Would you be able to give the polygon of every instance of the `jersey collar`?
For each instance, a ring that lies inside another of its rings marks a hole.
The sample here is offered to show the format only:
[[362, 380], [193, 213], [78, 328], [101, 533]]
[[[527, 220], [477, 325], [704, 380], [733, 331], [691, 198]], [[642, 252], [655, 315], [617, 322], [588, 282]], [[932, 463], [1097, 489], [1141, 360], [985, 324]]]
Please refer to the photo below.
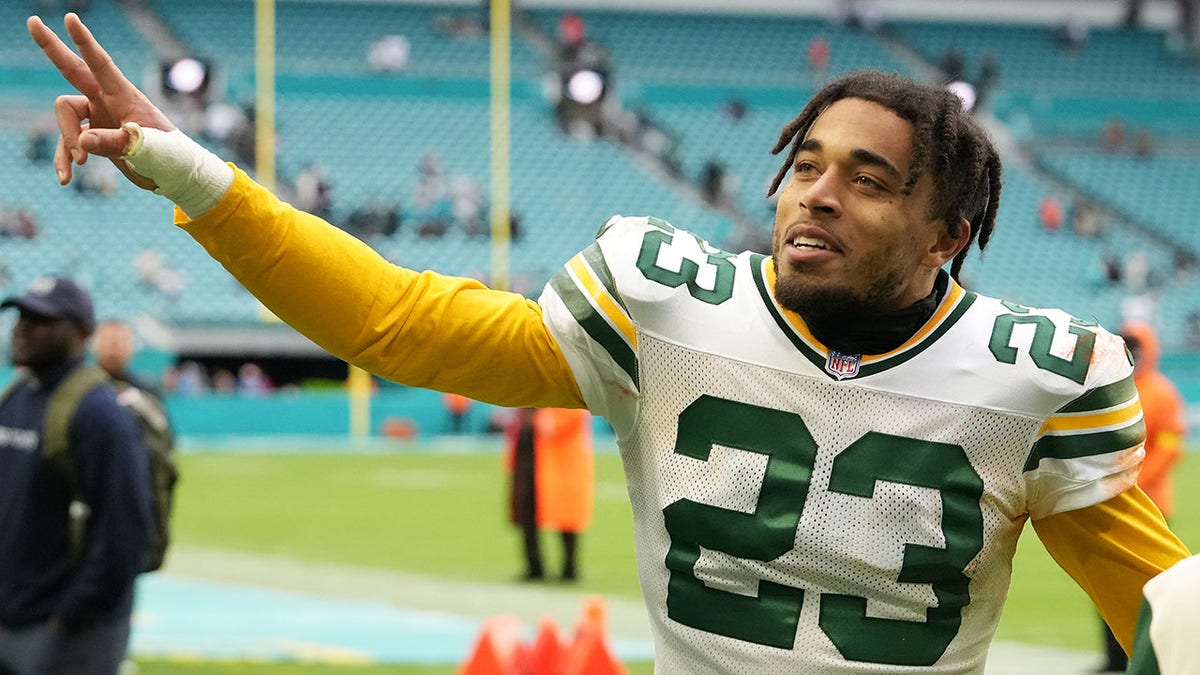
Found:
[[[756, 255], [751, 266], [755, 282], [764, 303], [780, 328], [802, 355], [832, 379], [849, 379], [871, 375], [896, 366], [914, 357], [932, 344], [955, 323], [975, 300], [976, 294], [965, 290], [952, 279], [948, 279], [947, 291], [929, 319], [906, 341], [891, 351], [872, 355], [843, 354], [830, 349], [816, 339], [800, 315], [780, 306], [775, 296], [775, 270], [770, 256]], [[946, 275], [944, 270], [938, 274]]]

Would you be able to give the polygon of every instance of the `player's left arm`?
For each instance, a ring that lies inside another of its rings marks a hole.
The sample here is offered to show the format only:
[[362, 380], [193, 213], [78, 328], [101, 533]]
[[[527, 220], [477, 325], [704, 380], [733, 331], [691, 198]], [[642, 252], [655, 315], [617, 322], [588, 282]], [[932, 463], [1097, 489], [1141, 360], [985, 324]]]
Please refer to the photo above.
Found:
[[1089, 596], [1125, 650], [1131, 650], [1138, 611], [1141, 603], [1142, 589], [1147, 581], [1189, 555], [1188, 549], [1168, 528], [1159, 510], [1139, 488], [1133, 487], [1106, 501], [1084, 508], [1066, 511], [1033, 520], [1034, 529], [1049, 553]]

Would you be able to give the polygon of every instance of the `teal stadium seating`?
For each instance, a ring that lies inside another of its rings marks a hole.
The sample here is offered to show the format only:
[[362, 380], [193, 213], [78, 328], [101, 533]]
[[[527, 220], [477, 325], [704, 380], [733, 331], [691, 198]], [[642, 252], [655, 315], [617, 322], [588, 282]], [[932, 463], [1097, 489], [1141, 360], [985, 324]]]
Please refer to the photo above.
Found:
[[[717, 160], [740, 179], [735, 204], [765, 232], [770, 228], [772, 208], [764, 193], [781, 160], [768, 153], [780, 130], [823, 79], [864, 66], [917, 75], [900, 46], [934, 63], [951, 44], [968, 50], [968, 73], [985, 49], [997, 53], [1002, 73], [992, 108], [1021, 138], [1068, 137], [1092, 140], [1114, 111], [1166, 138], [1200, 136], [1200, 71], [1167, 51], [1161, 31], [1094, 30], [1086, 49], [1071, 57], [1054, 44], [1050, 28], [914, 22], [893, 25], [883, 38], [809, 18], [672, 15], [637, 12], [585, 11], [588, 34], [613, 52], [616, 95], [628, 109], [642, 108], [680, 140], [681, 172], [694, 180], [706, 160]], [[310, 161], [325, 168], [333, 191], [335, 224], [361, 205], [389, 202], [409, 211], [423, 153], [437, 153], [449, 177], [469, 175], [487, 187], [490, 167], [487, 40], [449, 39], [434, 29], [439, 15], [460, 15], [475, 7], [280, 1], [277, 12], [279, 175], [289, 181]], [[1059, 306], [1112, 327], [1119, 318], [1124, 290], [1100, 282], [1101, 259], [1142, 249], [1154, 264], [1169, 269], [1175, 248], [1199, 253], [1196, 153], [1165, 153], [1149, 162], [1057, 147], [1038, 156], [1038, 171], [1010, 162], [997, 232], [983, 260], [973, 254], [965, 272], [970, 287], [1032, 304]], [[163, 225], [171, 210], [161, 199], [123, 186], [111, 197], [80, 195], [56, 186], [48, 164], [5, 162], [0, 206], [30, 208], [43, 224], [36, 241], [4, 239], [0, 248], [8, 292], [44, 272], [72, 272], [99, 291], [107, 314], [151, 313], [181, 325], [259, 322], [258, 304], [181, 231]], [[523, 33], [513, 35], [512, 202], [524, 234], [511, 251], [513, 288], [534, 294], [558, 265], [586, 244], [610, 214], [656, 214], [720, 244], [731, 229], [730, 217], [708, 208], [612, 143], [571, 141], [558, 131], [539, 87], [548, 63]], [[253, 3], [249, 0], [148, 0], [147, 5], [195, 55], [213, 59], [224, 94], [244, 102], [253, 90]], [[24, 158], [27, 131], [62, 86], [23, 34], [24, 9], [19, 2], [0, 4], [0, 149], [10, 158]], [[386, 258], [407, 266], [486, 278], [490, 265], [489, 242], [451, 229], [443, 238], [420, 238], [409, 216], [394, 235], [369, 240]], [[1097, 240], [1042, 229], [1036, 205], [1045, 196], [1063, 194], [1062, 180], [1128, 216]], [[128, 73], [145, 72], [156, 65], [153, 47], [140, 36], [114, 0], [95, 0], [86, 19]], [[1160, 314], [1168, 347], [1182, 345], [1186, 315], [1200, 308], [1195, 281], [1172, 280], [1160, 296]], [[401, 32], [412, 43], [408, 71], [396, 76], [368, 72], [364, 56], [371, 38]], [[186, 283], [177, 298], [155, 291], [140, 281], [131, 261], [146, 246], [161, 250], [167, 265], [181, 271]], [[806, 46], [816, 36], [829, 41], [831, 60], [825, 74], [808, 72]], [[532, 27], [553, 36], [560, 11], [527, 12]], [[747, 102], [748, 114], [738, 121], [723, 113], [723, 105], [734, 98]]]

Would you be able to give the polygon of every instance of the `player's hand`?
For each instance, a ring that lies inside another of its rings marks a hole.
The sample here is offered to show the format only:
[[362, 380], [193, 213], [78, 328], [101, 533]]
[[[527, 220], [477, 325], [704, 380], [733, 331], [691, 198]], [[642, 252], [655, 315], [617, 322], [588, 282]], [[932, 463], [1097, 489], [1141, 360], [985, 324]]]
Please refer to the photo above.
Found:
[[134, 122], [144, 127], [171, 131], [174, 127], [164, 113], [159, 109], [123, 75], [110, 56], [75, 13], [69, 13], [63, 18], [67, 33], [79, 51], [78, 56], [36, 16], [28, 17], [27, 25], [30, 35], [63, 76], [80, 94], [59, 96], [55, 102], [55, 112], [61, 134], [53, 162], [61, 185], [66, 185], [72, 178], [72, 162], [83, 165], [91, 153], [109, 158], [131, 182], [145, 189], [155, 190], [154, 182], [134, 172], [121, 157], [130, 141], [129, 133], [120, 128], [122, 123]]

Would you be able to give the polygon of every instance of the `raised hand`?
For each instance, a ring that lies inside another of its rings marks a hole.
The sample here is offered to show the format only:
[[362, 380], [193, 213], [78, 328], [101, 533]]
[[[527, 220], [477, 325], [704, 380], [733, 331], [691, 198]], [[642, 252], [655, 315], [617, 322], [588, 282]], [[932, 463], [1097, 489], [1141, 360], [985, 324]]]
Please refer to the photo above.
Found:
[[63, 76], [80, 94], [59, 96], [55, 102], [55, 112], [61, 134], [53, 162], [61, 185], [66, 185], [72, 178], [72, 162], [83, 165], [91, 153], [109, 158], [131, 182], [145, 189], [155, 189], [155, 182], [135, 173], [122, 158], [130, 141], [130, 133], [120, 128], [123, 123], [134, 122], [144, 127], [171, 131], [174, 127], [164, 113], [159, 109], [123, 75], [113, 60], [75, 13], [69, 13], [63, 18], [67, 33], [79, 51], [78, 56], [36, 16], [29, 17], [27, 25], [30, 35]]

